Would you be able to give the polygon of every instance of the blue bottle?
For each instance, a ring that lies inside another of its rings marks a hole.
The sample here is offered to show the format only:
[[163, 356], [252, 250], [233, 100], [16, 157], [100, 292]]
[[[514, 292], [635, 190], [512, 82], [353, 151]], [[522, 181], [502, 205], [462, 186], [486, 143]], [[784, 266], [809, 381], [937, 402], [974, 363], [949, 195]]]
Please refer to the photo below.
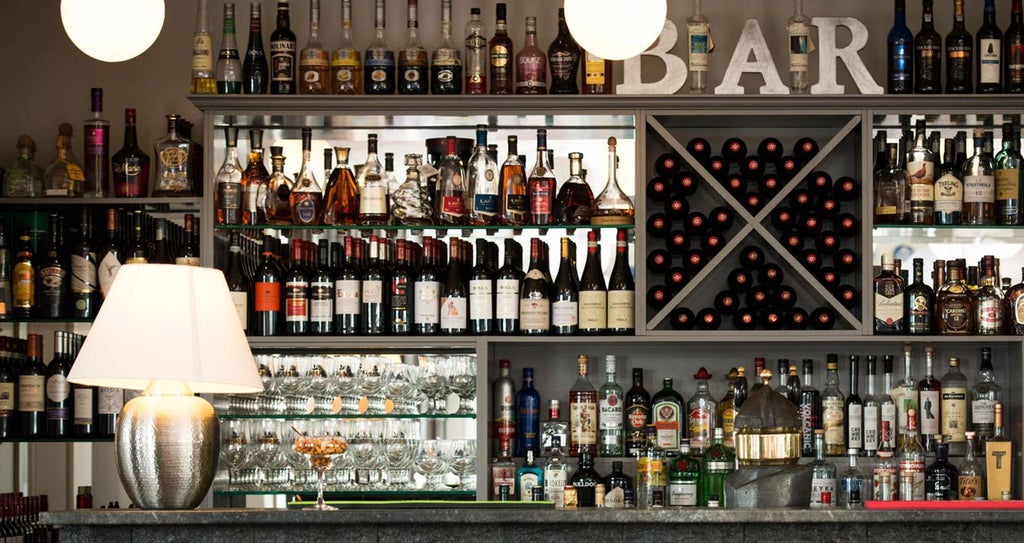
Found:
[[517, 415], [517, 435], [516, 456], [525, 457], [527, 451], [533, 451], [535, 456], [539, 454], [540, 444], [540, 396], [534, 387], [533, 374], [533, 368], [527, 367], [523, 369], [523, 385], [516, 397]]

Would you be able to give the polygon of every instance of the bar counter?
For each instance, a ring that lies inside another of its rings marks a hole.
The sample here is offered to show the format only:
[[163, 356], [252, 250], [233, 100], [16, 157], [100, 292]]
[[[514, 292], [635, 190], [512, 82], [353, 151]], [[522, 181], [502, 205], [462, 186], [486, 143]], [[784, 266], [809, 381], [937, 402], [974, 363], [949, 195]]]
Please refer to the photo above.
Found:
[[191, 542], [212, 543], [286, 542], [401, 543], [419, 542], [442, 543], [465, 542], [475, 543], [620, 542], [654, 541], [689, 542], [727, 541], [731, 543], [862, 542], [874, 541], [892, 543], [969, 541], [973, 543], [992, 542], [1019, 542], [1024, 532], [1024, 511], [994, 510], [905, 511], [777, 509], [691, 510], [561, 510], [526, 508], [353, 508], [327, 512], [296, 510], [236, 509], [215, 509], [180, 511], [98, 510], [43, 513], [42, 522], [59, 525], [62, 542], [149, 543]]

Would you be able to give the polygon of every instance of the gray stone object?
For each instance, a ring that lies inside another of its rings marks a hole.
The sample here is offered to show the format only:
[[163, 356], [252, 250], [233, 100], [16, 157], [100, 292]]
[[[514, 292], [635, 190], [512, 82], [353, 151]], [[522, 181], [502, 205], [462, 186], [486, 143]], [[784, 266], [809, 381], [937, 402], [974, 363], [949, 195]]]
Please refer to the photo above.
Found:
[[725, 502], [727, 508], [755, 508], [809, 507], [812, 470], [810, 464], [800, 465], [767, 466], [759, 467], [742, 467], [730, 474], [725, 481]]

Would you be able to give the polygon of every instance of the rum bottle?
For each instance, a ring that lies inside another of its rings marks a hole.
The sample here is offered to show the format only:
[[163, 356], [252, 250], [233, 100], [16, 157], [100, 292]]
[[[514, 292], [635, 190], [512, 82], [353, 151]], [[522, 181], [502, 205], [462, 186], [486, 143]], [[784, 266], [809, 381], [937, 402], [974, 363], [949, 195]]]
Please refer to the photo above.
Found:
[[270, 94], [297, 94], [296, 75], [296, 37], [290, 28], [289, 2], [278, 0], [277, 5], [277, 16], [276, 27], [270, 38], [269, 46], [270, 52]]
[[302, 165], [297, 175], [292, 189], [289, 195], [289, 203], [291, 208], [292, 222], [297, 225], [321, 225], [322, 207], [322, 190], [314, 175], [314, 169], [311, 163], [311, 128], [302, 128]]
[[124, 145], [111, 159], [114, 195], [118, 197], [146, 197], [149, 193], [149, 173], [150, 159], [138, 145], [136, 126], [136, 109], [127, 108], [125, 112], [125, 120]]
[[330, 61], [328, 52], [324, 49], [319, 36], [320, 22], [320, 0], [310, 0], [310, 33], [306, 45], [301, 51], [299, 57], [299, 94], [331, 94], [332, 86], [330, 79]]
[[606, 381], [601, 387], [599, 393], [599, 409], [598, 454], [603, 457], [615, 457], [624, 456], [623, 409], [623, 389], [616, 381], [616, 359], [614, 355], [605, 355], [605, 369]]
[[[263, 164], [261, 147], [250, 150], [250, 158], [249, 165], [243, 177], [243, 184], [248, 206], [253, 206], [254, 210], [250, 215], [255, 224], [260, 224], [259, 217], [272, 224], [292, 224], [292, 212], [290, 201], [294, 183], [284, 172], [284, 164], [283, 147], [273, 145], [270, 149], [271, 153], [272, 173], [267, 174]], [[250, 139], [255, 142], [254, 137], [261, 140], [263, 131], [250, 130]], [[259, 155], [254, 155], [255, 150]]]
[[588, 376], [588, 358], [584, 355], [579, 355], [577, 361], [578, 378], [569, 393], [570, 407], [569, 419], [570, 423], [570, 439], [569, 456], [577, 456], [583, 453], [593, 454], [597, 451], [598, 395], [596, 390], [590, 382]]
[[356, 48], [352, 38], [352, 25], [351, 0], [342, 0], [341, 35], [341, 42], [338, 48], [331, 52], [331, 90], [333, 94], [344, 95], [360, 94], [364, 91], [363, 78], [363, 69], [360, 50]]
[[547, 94], [546, 70], [547, 58], [537, 45], [537, 26], [536, 17], [526, 17], [526, 28], [523, 48], [515, 56], [516, 71], [515, 75], [516, 89], [515, 94]]
[[537, 129], [537, 156], [535, 164], [529, 175], [527, 183], [529, 203], [530, 225], [547, 225], [554, 222], [553, 207], [556, 194], [556, 179], [547, 153], [547, 129]]
[[396, 67], [394, 51], [390, 47], [385, 36], [385, 0], [375, 0], [375, 36], [367, 48], [365, 56], [363, 81], [365, 94], [379, 95], [384, 94], [394, 94], [396, 85]]
[[452, 36], [451, 7], [451, 0], [442, 0], [441, 5], [442, 10], [441, 25], [441, 43], [434, 51], [431, 58], [431, 75], [430, 79], [431, 93], [441, 95], [462, 94], [462, 86], [463, 80], [462, 69], [461, 48], [455, 46]]
[[[102, 115], [102, 88], [91, 88], [91, 105], [92, 117], [84, 122], [84, 133], [85, 143], [83, 164], [85, 176], [84, 194], [91, 197], [104, 197], [107, 193], [110, 182], [110, 173], [109, 168], [110, 158], [109, 154], [110, 144], [110, 122], [99, 117]], [[205, 2], [199, 8], [205, 21]], [[212, 88], [209, 92], [202, 92], [207, 94], [212, 92]]]
[[224, 128], [225, 136], [225, 158], [215, 177], [216, 185], [214, 206], [217, 211], [217, 225], [242, 225], [242, 169], [238, 161], [237, 144], [238, 127], [229, 126]]
[[551, 74], [550, 94], [579, 94], [579, 72], [581, 49], [569, 31], [564, 12], [564, 8], [558, 8], [558, 33], [548, 49], [548, 62]]
[[334, 147], [336, 165], [330, 175], [324, 192], [325, 196], [323, 221], [325, 225], [350, 225], [357, 223], [359, 194], [355, 179], [349, 165], [350, 147]]
[[486, 36], [486, 28], [480, 17], [480, 8], [475, 7], [470, 10], [470, 20], [466, 25], [464, 78], [465, 78], [464, 88], [466, 94], [487, 94], [488, 89], [487, 80], [489, 51]]

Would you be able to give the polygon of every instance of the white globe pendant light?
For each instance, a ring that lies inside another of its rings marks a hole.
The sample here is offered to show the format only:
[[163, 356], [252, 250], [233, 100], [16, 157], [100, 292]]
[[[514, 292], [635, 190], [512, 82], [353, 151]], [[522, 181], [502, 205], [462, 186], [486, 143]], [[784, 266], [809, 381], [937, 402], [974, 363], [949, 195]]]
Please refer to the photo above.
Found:
[[61, 0], [60, 8], [62, 23], [69, 38], [83, 52], [89, 56], [104, 62], [121, 62], [135, 57], [147, 50], [156, 40], [162, 28], [165, 16], [165, 0]]
[[565, 0], [564, 5], [566, 21], [575, 40], [586, 50], [602, 58], [613, 60], [620, 60], [633, 57], [643, 52], [653, 44], [662, 31], [666, 17], [667, 7], [666, 0]]

